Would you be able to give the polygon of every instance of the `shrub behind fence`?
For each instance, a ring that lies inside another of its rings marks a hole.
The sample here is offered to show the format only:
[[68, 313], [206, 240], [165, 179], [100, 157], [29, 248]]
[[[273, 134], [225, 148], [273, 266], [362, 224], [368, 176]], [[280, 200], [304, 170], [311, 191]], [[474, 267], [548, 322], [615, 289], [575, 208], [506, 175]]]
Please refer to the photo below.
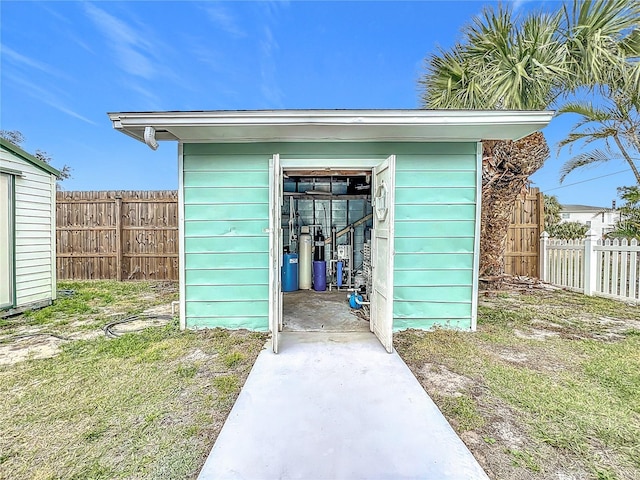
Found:
[[595, 232], [589, 231], [584, 239], [572, 241], [551, 239], [545, 231], [541, 236], [540, 249], [540, 269], [542, 279], [550, 283], [590, 295], [596, 295], [640, 303], [640, 246], [637, 240], [617, 239], [604, 241], [597, 239]]

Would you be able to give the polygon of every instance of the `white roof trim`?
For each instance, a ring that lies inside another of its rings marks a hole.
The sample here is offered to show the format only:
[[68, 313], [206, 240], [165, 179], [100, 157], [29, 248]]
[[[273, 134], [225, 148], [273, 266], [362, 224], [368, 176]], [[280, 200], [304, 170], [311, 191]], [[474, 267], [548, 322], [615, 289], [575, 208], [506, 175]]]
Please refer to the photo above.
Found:
[[504, 140], [521, 138], [546, 126], [555, 114], [550, 111], [497, 111], [463, 110], [268, 110], [262, 111], [124, 112], [108, 114], [114, 128], [143, 142], [145, 127], [154, 127], [157, 140], [177, 140], [186, 143], [302, 142], [313, 141], [332, 142], [347, 141], [354, 142], [377, 141], [478, 141], [484, 139]]

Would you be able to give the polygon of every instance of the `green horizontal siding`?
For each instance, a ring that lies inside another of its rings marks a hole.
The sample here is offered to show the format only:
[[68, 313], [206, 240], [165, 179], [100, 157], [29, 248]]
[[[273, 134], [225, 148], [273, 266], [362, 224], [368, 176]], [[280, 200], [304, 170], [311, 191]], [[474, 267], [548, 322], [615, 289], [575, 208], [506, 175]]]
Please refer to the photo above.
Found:
[[208, 269], [186, 270], [185, 277], [186, 283], [193, 286], [207, 286], [211, 287], [233, 285], [268, 285], [269, 270], [266, 268], [245, 268], [233, 270], [234, 269], [220, 269], [216, 270]]
[[457, 303], [451, 302], [440, 302], [431, 300], [427, 301], [403, 301], [394, 301], [394, 318], [413, 319], [468, 319], [470, 326], [471, 306], [471, 302], [461, 302]]
[[415, 237], [419, 238], [448, 237], [455, 236], [462, 233], [466, 235], [469, 230], [473, 231], [476, 222], [470, 220], [456, 221], [457, 220], [427, 221], [416, 221], [410, 222], [397, 222], [395, 226], [395, 236], [408, 238]]
[[[475, 203], [460, 202], [464, 204], [447, 203], [443, 205], [439, 204], [431, 205], [417, 205], [413, 206], [403, 205], [399, 209], [397, 204], [395, 216], [396, 223], [404, 221], [409, 221], [409, 222], [425, 220], [468, 220], [473, 218], [475, 222]], [[457, 199], [450, 199], [450, 202], [455, 202]]]
[[394, 328], [430, 328], [436, 325], [451, 328], [470, 329], [476, 206], [476, 145], [472, 143], [409, 143], [401, 144], [385, 142], [361, 143], [273, 143], [255, 144], [186, 144], [183, 149], [184, 171], [185, 294], [187, 327], [220, 327], [268, 330], [268, 220], [269, 214], [268, 165], [273, 153], [280, 153], [282, 158], [337, 158], [385, 158], [392, 154], [396, 156], [394, 310]]
[[[414, 187], [410, 189], [403, 189], [396, 192], [396, 205], [407, 205], [411, 204], [418, 205], [422, 205], [425, 198], [429, 198], [430, 203], [441, 204], [448, 204], [452, 199], [452, 194], [455, 198], [457, 203], [474, 203], [475, 199], [475, 187]], [[455, 189], [455, 193], [451, 191]]]
[[[428, 148], [429, 153], [417, 155], [415, 154], [402, 154], [402, 168], [401, 173], [412, 171], [420, 172], [421, 174], [428, 175], [432, 172], [440, 173], [444, 171], [455, 172], [463, 171], [476, 172], [475, 157], [475, 149], [469, 149], [468, 145], [456, 144], [447, 144], [448, 150], [442, 149], [437, 153], [432, 151], [432, 144]], [[451, 153], [458, 151], [462, 153]]]
[[185, 223], [185, 237], [207, 236], [252, 237], [264, 235], [265, 224], [265, 220], [225, 220], [209, 221], [203, 220], [197, 221], [191, 220]]
[[[268, 208], [268, 204], [261, 205], [249, 204], [208, 205], [191, 205], [185, 203], [185, 222], [200, 220], [226, 220], [230, 219], [243, 220], [264, 220], [265, 208]], [[267, 218], [267, 228], [268, 226], [268, 216]]]
[[216, 327], [232, 329], [244, 329], [268, 332], [268, 316], [237, 317], [215, 316], [200, 316], [190, 315], [188, 324], [189, 328], [212, 328]]
[[[461, 269], [459, 270], [402, 270], [398, 272], [398, 278], [394, 280], [394, 284], [404, 288], [414, 286], [423, 286], [431, 288], [442, 286], [446, 286], [446, 288], [455, 288], [457, 286], [472, 286], [473, 272], [471, 269]], [[456, 290], [451, 290], [452, 296]], [[468, 292], [466, 288], [464, 290], [465, 294]], [[460, 298], [465, 297], [462, 294]]]
[[463, 253], [427, 254], [417, 255], [413, 253], [399, 252], [396, 248], [396, 254], [394, 258], [395, 272], [418, 270], [419, 271], [446, 268], [471, 268], [468, 266], [473, 264], [473, 252]]
[[[474, 242], [473, 232], [461, 230], [455, 234], [457, 236], [451, 236], [444, 238], [439, 237], [435, 238], [400, 238], [396, 236], [395, 241], [395, 248], [396, 252], [402, 252], [418, 254], [425, 253], [464, 253], [473, 252]], [[464, 238], [463, 235], [471, 235]]]
[[[194, 172], [244, 172], [253, 171], [264, 172], [264, 155], [257, 155], [253, 154], [241, 155], [234, 151], [229, 151], [227, 157], [228, 161], [210, 161], [217, 154], [211, 150], [210, 145], [204, 145], [209, 152], [187, 154], [188, 151], [193, 150], [194, 145], [185, 145], [185, 155], [188, 155], [190, 162], [184, 166], [185, 175]], [[201, 144], [198, 148], [202, 147]]]
[[190, 156], [189, 146], [185, 145], [184, 154], [185, 284], [186, 323], [189, 328], [204, 327], [246, 328], [264, 331], [268, 326], [268, 260], [269, 238], [267, 231], [269, 224], [269, 202], [268, 175], [269, 155], [237, 157], [229, 154], [204, 153]]
[[213, 253], [207, 253], [199, 254], [191, 252], [185, 252], [185, 268], [190, 269], [244, 269], [256, 267], [261, 267], [268, 268], [268, 252], [264, 253], [240, 253], [231, 255], [225, 252]]
[[439, 302], [451, 300], [451, 301], [464, 302], [471, 295], [472, 287], [458, 286], [445, 286], [438, 285], [434, 286], [403, 286], [393, 293], [397, 300], [409, 301], [422, 301]]
[[404, 189], [411, 187], [416, 187], [420, 189], [424, 188], [441, 187], [475, 187], [475, 171], [451, 171], [446, 169], [442, 171], [433, 171], [435, 170], [423, 171], [413, 170], [405, 171], [401, 170], [396, 172], [396, 183], [402, 184]]
[[192, 315], [197, 316], [238, 317], [259, 316], [268, 316], [268, 299], [261, 301], [252, 300], [248, 309], [247, 301], [238, 300], [218, 301], [201, 301], [193, 300], [189, 298], [186, 302], [186, 312], [188, 317]]
[[184, 172], [184, 178], [185, 186], [188, 185], [191, 187], [240, 187], [269, 187], [268, 170], [266, 171], [244, 171], [218, 172]]
[[224, 252], [225, 254], [242, 253], [261, 253], [268, 252], [269, 244], [269, 238], [263, 235], [262, 237], [230, 237], [226, 236], [185, 238], [185, 250], [192, 253], [209, 253]]
[[430, 155], [424, 158], [414, 155], [406, 156], [398, 155], [396, 165], [394, 291], [394, 329], [445, 327], [467, 330], [471, 328], [476, 211], [476, 150], [461, 152], [465, 148], [457, 143], [451, 150], [461, 149], [456, 155]]
[[237, 203], [251, 204], [255, 203], [262, 204], [269, 201], [269, 192], [268, 187], [242, 188], [225, 188], [221, 187], [215, 188], [203, 187], [197, 188], [193, 187], [185, 191], [185, 202], [192, 204], [224, 204], [222, 205]]
[[[190, 156], [196, 157], [203, 156], [207, 159], [211, 156], [218, 156], [227, 155], [230, 167], [240, 167], [248, 157], [265, 156], [270, 157], [278, 152], [282, 157], [309, 158], [378, 158], [382, 160], [392, 154], [406, 156], [413, 159], [422, 168], [426, 170], [429, 163], [438, 161], [445, 167], [435, 166], [438, 170], [445, 168], [455, 169], [456, 167], [446, 167], [447, 163], [456, 164], [460, 163], [461, 167], [475, 170], [475, 164], [476, 144], [447, 142], [426, 144], [422, 142], [401, 143], [389, 142], [339, 142], [323, 143], [319, 142], [297, 143], [272, 142], [266, 143], [240, 144], [236, 143], [218, 144], [185, 144], [183, 150], [185, 157]], [[190, 171], [194, 167], [185, 165], [185, 171]], [[208, 169], [208, 165], [201, 165], [201, 169]], [[466, 161], [462, 160], [462, 156], [467, 157]]]
[[248, 285], [237, 284], [233, 285], [211, 286], [213, 285], [189, 285], [190, 292], [189, 299], [195, 301], [226, 301], [224, 302], [253, 300], [258, 301], [268, 298], [268, 285]]

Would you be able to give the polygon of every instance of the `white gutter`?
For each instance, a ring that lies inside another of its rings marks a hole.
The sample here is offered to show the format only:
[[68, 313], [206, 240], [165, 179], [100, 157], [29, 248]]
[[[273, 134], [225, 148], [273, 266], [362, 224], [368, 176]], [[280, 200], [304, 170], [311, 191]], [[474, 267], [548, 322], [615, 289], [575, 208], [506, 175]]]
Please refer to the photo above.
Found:
[[286, 141], [475, 141], [482, 139], [514, 139], [523, 137], [546, 126], [555, 114], [551, 111], [498, 111], [464, 110], [269, 110], [257, 111], [126, 112], [109, 114], [113, 127], [151, 146], [158, 140], [178, 140], [186, 142], [227, 142]]
[[215, 111], [135, 112], [108, 113], [116, 128], [130, 125], [151, 125], [194, 126], [265, 125], [432, 125], [452, 124], [459, 125], [491, 122], [515, 124], [548, 123], [554, 115], [554, 111], [457, 110], [299, 110], [283, 110], [279, 111]]

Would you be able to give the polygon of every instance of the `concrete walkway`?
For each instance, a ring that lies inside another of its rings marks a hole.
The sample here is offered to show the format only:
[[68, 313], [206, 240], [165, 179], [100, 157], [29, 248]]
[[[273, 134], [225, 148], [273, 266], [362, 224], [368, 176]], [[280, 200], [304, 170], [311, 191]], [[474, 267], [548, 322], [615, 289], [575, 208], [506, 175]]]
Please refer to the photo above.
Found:
[[461, 479], [468, 480], [488, 478], [479, 465], [397, 353], [388, 354], [373, 335], [367, 332], [333, 333], [309, 332], [284, 332], [281, 338], [280, 353], [275, 355], [265, 348], [260, 354], [198, 478], [202, 480], [217, 479]]

